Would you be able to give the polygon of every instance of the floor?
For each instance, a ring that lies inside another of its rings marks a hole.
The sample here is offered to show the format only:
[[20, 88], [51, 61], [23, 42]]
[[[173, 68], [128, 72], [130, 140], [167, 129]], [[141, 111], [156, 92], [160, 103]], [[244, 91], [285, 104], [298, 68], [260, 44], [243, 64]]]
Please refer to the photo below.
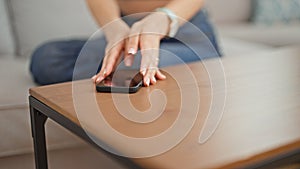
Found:
[[[55, 150], [48, 152], [49, 169], [129, 169], [124, 166], [115, 162], [108, 157], [104, 154], [99, 152], [99, 151], [88, 145], [81, 146], [83, 147], [72, 148], [60, 150]], [[0, 158], [0, 169], [34, 169], [34, 158], [33, 154], [27, 154], [23, 155], [14, 156], [10, 157]], [[275, 168], [278, 169], [300, 169], [300, 162], [295, 164], [291, 164], [286, 166]]]
[[[62, 150], [55, 150], [48, 152], [49, 169], [124, 169], [127, 168], [113, 161], [102, 153], [88, 145], [84, 146], [75, 148], [71, 148]], [[35, 167], [34, 162], [34, 158], [33, 154], [27, 154], [23, 155], [14, 156], [10, 157], [0, 158], [0, 169], [34, 169]]]

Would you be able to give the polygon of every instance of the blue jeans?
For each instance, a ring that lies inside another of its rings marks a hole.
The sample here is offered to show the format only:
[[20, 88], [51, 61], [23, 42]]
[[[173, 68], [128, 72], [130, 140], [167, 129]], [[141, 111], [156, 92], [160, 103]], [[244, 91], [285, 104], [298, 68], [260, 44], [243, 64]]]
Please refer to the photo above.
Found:
[[[101, 60], [103, 59], [106, 45], [106, 41], [104, 36], [101, 37], [95, 40], [88, 41], [86, 40], [74, 40], [49, 42], [42, 45], [37, 48], [32, 55], [30, 69], [32, 75], [35, 82], [42, 85], [50, 84], [69, 81], [73, 80], [74, 68], [75, 64], [80, 60], [85, 62], [76, 67], [76, 71], [81, 75], [74, 79], [83, 79], [92, 77], [101, 67]], [[189, 21], [193, 26], [186, 24], [180, 28], [175, 38], [166, 38], [161, 40], [160, 49], [160, 58], [159, 67], [161, 67], [178, 64], [183, 62], [185, 63], [202, 60], [203, 59], [221, 56], [213, 28], [208, 19], [206, 12], [202, 10]], [[136, 21], [128, 19], [123, 20], [130, 25]], [[174, 54], [182, 60], [179, 63], [178, 59], [174, 59]], [[99, 69], [88, 69], [91, 67], [96, 67]], [[198, 33], [195, 28], [202, 31]], [[77, 58], [80, 54], [81, 59]]]

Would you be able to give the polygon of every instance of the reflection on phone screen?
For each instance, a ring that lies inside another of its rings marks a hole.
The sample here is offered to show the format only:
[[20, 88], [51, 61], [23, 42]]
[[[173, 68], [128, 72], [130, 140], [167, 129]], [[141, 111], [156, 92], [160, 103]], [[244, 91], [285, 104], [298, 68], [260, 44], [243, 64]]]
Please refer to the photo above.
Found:
[[101, 82], [97, 85], [103, 86], [112, 87], [134, 87], [140, 84], [143, 78], [141, 74], [138, 71], [134, 70], [120, 70], [118, 71], [113, 73], [107, 77]]

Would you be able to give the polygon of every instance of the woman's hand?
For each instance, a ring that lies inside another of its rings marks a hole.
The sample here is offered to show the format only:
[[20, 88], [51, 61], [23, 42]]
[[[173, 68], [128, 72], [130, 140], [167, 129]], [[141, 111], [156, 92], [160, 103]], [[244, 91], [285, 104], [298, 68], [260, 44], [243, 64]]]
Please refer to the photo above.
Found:
[[105, 35], [108, 42], [105, 53], [106, 53], [103, 62], [102, 67], [99, 73], [91, 78], [95, 83], [99, 83], [114, 70], [120, 61], [122, 52], [124, 52], [124, 62], [126, 66], [130, 66], [133, 64], [134, 56], [137, 52], [138, 48], [140, 48], [142, 56], [140, 71], [143, 76], [143, 81], [145, 86], [149, 86], [151, 84], [155, 84], [157, 79], [162, 80], [167, 77], [161, 73], [158, 68], [159, 58], [159, 52], [160, 40], [165, 37], [169, 30], [169, 19], [167, 15], [161, 12], [157, 12], [149, 15], [140, 21], [136, 22], [130, 29], [124, 21], [120, 20], [110, 24], [104, 28]]
[[105, 51], [105, 57], [104, 57], [102, 66], [100, 72], [96, 75], [92, 77], [92, 78], [95, 83], [99, 83], [101, 81], [113, 71], [119, 63], [121, 59], [121, 55], [125, 48], [125, 43], [128, 36], [130, 32], [130, 28], [129, 27], [125, 22], [120, 19], [116, 21], [114, 21], [103, 28], [103, 31], [106, 37], [107, 43], [108, 41]]
[[143, 19], [135, 23], [131, 28], [129, 36], [126, 41], [125, 50], [124, 61], [126, 66], [131, 66], [134, 60], [134, 56], [137, 52], [138, 48], [140, 48], [142, 56], [141, 66], [140, 67], [140, 71], [143, 76], [143, 81], [145, 86], [149, 86], [151, 84], [155, 84], [157, 79], [162, 80], [167, 77], [161, 73], [158, 68], [159, 58], [159, 52], [160, 40], [165, 37], [169, 30], [169, 19], [167, 15], [161, 12], [156, 12], [147, 16]]

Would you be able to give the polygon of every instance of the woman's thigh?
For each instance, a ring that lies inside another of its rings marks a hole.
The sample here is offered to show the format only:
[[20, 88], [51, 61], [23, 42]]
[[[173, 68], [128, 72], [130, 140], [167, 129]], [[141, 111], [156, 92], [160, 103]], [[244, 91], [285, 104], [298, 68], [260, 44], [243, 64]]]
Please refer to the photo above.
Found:
[[[59, 41], [49, 42], [42, 45], [36, 49], [32, 56], [31, 61], [30, 70], [35, 82], [42, 85], [70, 81], [73, 79], [74, 72], [76, 72], [76, 79], [81, 79], [90, 77], [97, 72], [97, 68], [98, 68], [100, 64], [99, 60], [101, 61], [104, 55], [104, 51], [106, 44], [104, 37], [99, 39], [91, 41], [81, 40]], [[96, 67], [96, 71], [91, 71]]]
[[[193, 39], [192, 41], [186, 40], [178, 41], [180, 40], [172, 40], [177, 42], [162, 42], [160, 46], [160, 55], [160, 59], [159, 66], [162, 67], [191, 62], [199, 61], [210, 58], [218, 57], [220, 56], [218, 52], [215, 48], [211, 43], [206, 37], [202, 37], [195, 41]], [[203, 36], [205, 35], [200, 35]]]
[[[47, 43], [41, 46], [33, 53], [31, 63], [30, 69], [35, 82], [43, 85], [75, 80], [89, 78], [96, 74], [101, 66], [101, 62], [104, 56], [106, 42], [104, 38], [99, 38], [99, 39], [90, 41], [80, 40], [64, 41], [60, 41]], [[215, 56], [215, 53], [208, 50], [207, 44], [200, 41], [185, 44], [176, 40], [163, 40], [160, 47], [160, 61], [159, 66], [161, 67], [196, 61], [198, 61], [204, 58]], [[139, 68], [142, 56], [136, 55], [134, 68]], [[201, 51], [201, 56], [197, 55], [194, 49]], [[124, 68], [124, 64], [121, 64], [120, 68]]]
[[[100, 67], [104, 55], [106, 44], [105, 38], [102, 37], [95, 40], [91, 40], [86, 43], [86, 40], [82, 40], [60, 41], [47, 43], [41, 46], [33, 53], [30, 68], [35, 81], [40, 84], [48, 84], [69, 81], [73, 79], [79, 79], [88, 78], [96, 74]], [[175, 39], [162, 39], [160, 47], [160, 61], [159, 66], [161, 67], [202, 60], [202, 59], [220, 56], [214, 32], [212, 27], [208, 21], [206, 16], [203, 12], [199, 12], [195, 17], [191, 19], [192, 26], [187, 26], [187, 24], [180, 29]], [[138, 69], [140, 62], [141, 56], [137, 56], [134, 67]]]

